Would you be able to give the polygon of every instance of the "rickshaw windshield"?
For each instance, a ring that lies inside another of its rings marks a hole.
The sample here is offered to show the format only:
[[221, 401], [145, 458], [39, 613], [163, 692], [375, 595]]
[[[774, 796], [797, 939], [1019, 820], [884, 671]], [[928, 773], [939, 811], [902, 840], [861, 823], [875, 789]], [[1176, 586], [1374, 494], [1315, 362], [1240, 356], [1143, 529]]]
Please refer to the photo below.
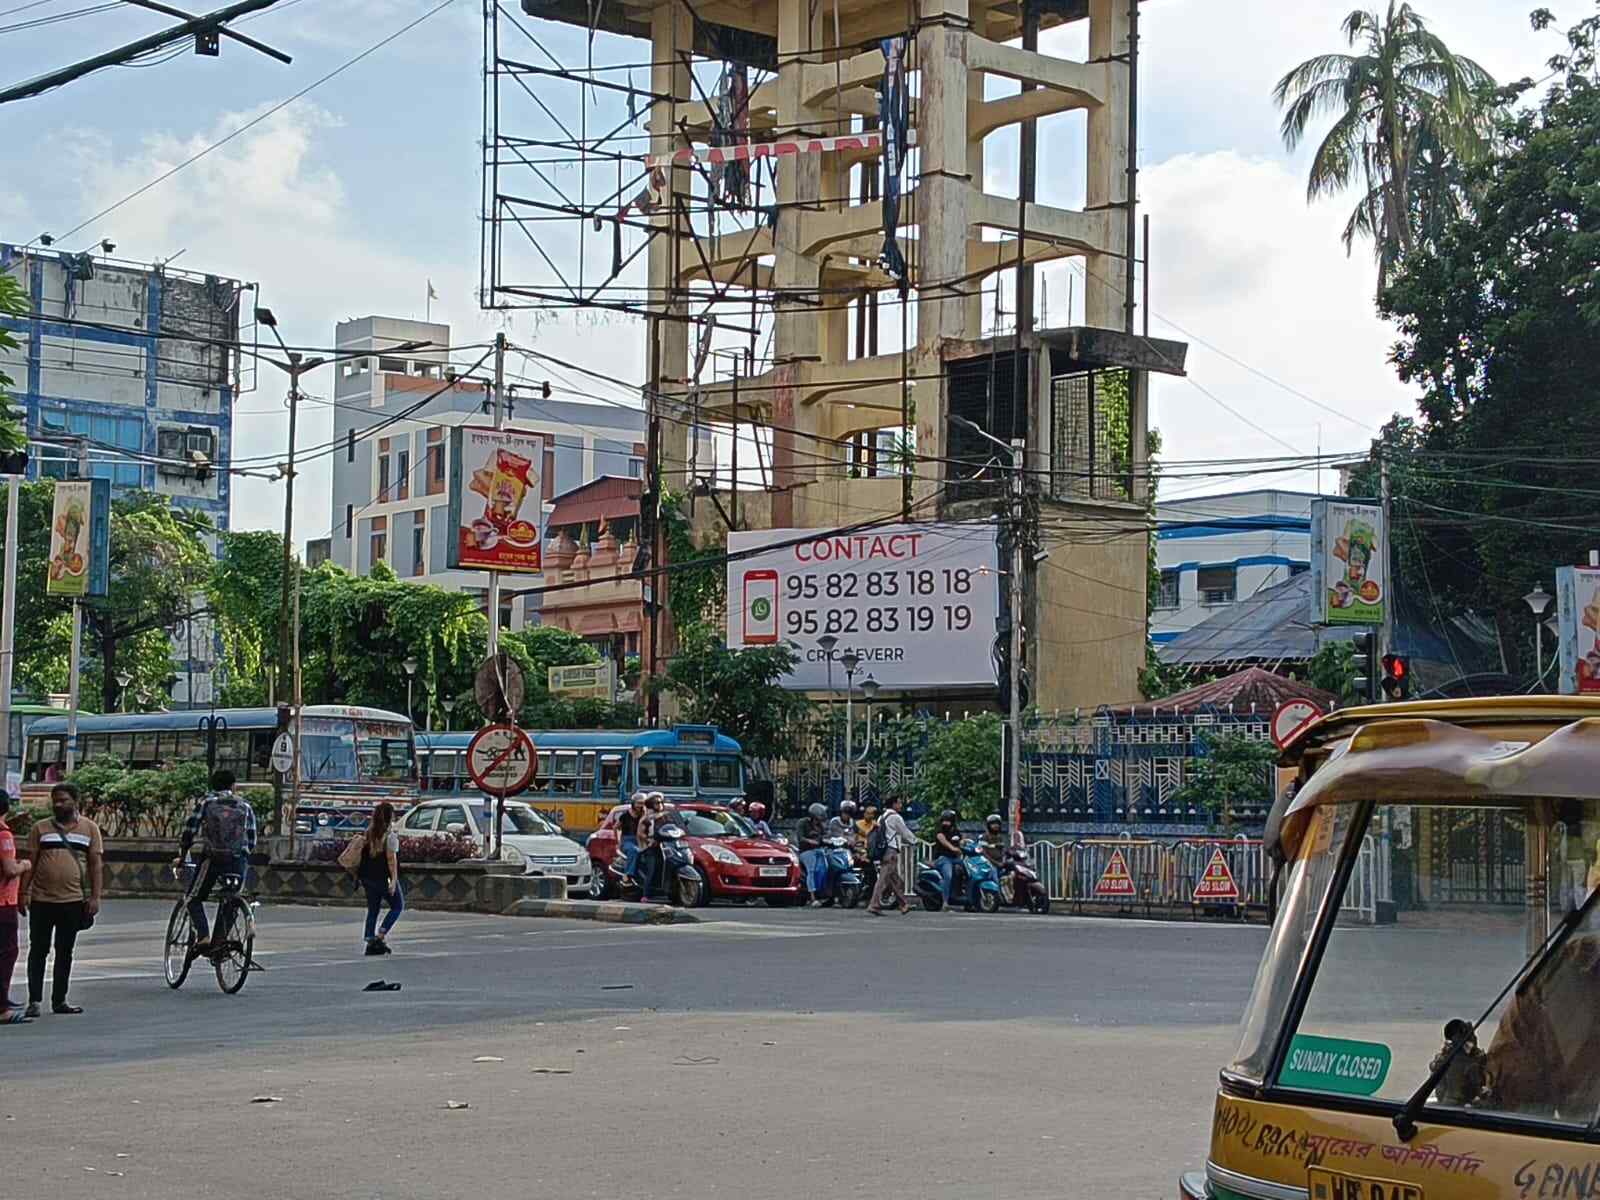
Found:
[[1275, 1083], [1285, 1090], [1367, 1098], [1400, 1106], [1424, 1083], [1452, 1040], [1482, 1020], [1426, 1099], [1429, 1113], [1463, 1109], [1587, 1127], [1600, 1114], [1600, 943], [1600, 924], [1592, 910], [1538, 969], [1489, 1009], [1539, 948], [1600, 882], [1600, 801], [1590, 799], [1527, 800], [1485, 794], [1455, 802], [1378, 804], [1365, 830], [1349, 829], [1358, 807], [1332, 804], [1312, 812], [1246, 1016], [1235, 1072], [1263, 1081], [1281, 1030], [1293, 1018], [1288, 1001], [1342, 848], [1355, 859], [1327, 945], [1314, 974]]

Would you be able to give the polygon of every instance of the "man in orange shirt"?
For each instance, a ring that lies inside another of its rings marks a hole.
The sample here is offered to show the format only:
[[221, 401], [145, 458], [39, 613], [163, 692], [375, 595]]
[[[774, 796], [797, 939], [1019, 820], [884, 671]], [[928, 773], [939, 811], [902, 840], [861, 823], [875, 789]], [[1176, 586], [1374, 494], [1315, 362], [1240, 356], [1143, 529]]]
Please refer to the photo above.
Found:
[[19, 951], [20, 899], [20, 883], [31, 867], [31, 861], [17, 859], [14, 838], [6, 820], [11, 801], [7, 793], [0, 789], [0, 1024], [16, 1024], [28, 1020], [22, 1008], [10, 1001], [9, 988]]

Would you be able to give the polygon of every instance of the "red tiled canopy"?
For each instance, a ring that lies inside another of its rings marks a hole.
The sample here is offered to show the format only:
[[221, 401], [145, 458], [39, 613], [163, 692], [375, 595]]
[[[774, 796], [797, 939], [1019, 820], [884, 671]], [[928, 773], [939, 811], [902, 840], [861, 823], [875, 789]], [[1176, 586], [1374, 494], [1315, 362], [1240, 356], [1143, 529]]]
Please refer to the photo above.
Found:
[[1184, 712], [1210, 708], [1242, 713], [1252, 711], [1270, 716], [1284, 701], [1299, 699], [1308, 700], [1326, 712], [1334, 708], [1337, 697], [1313, 686], [1255, 667], [1250, 667], [1222, 678], [1148, 703], [1154, 708]]

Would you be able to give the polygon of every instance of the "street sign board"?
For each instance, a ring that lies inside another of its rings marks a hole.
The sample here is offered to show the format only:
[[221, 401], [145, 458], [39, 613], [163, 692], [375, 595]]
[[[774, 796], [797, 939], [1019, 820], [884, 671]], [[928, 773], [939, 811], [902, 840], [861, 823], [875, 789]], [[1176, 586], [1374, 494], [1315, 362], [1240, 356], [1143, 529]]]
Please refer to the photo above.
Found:
[[[781, 685], [794, 690], [822, 691], [831, 685], [843, 685], [843, 673], [835, 661], [851, 650], [861, 657], [860, 677], [871, 676], [882, 689], [897, 690], [994, 685], [996, 678], [992, 652], [999, 605], [1000, 578], [992, 523], [889, 524], [843, 533], [819, 529], [736, 531], [729, 533], [727, 644], [731, 650], [787, 642], [799, 648], [798, 662]], [[836, 641], [831, 654], [816, 643], [829, 635]]]
[[281, 774], [287, 774], [293, 768], [294, 752], [294, 746], [292, 736], [287, 732], [283, 732], [278, 735], [273, 744], [270, 757], [271, 768]]
[[1136, 889], [1128, 867], [1126, 859], [1121, 849], [1116, 849], [1111, 856], [1094, 887], [1093, 895], [1097, 898], [1132, 898], [1136, 896]]
[[535, 773], [536, 759], [532, 741], [525, 732], [512, 725], [489, 725], [479, 730], [469, 744], [467, 752], [467, 768], [473, 783], [485, 792], [500, 796], [518, 795], [531, 784]]
[[1281, 749], [1288, 744], [1303, 726], [1323, 715], [1321, 708], [1309, 700], [1293, 699], [1280, 704], [1272, 717], [1271, 730], [1274, 743]]
[[519, 430], [456, 426], [451, 432], [451, 466], [448, 508], [451, 532], [447, 545], [447, 566], [455, 569], [540, 573], [542, 564], [544, 437]]
[[1310, 531], [1312, 623], [1318, 625], [1382, 625], [1389, 598], [1387, 531], [1379, 505], [1318, 499], [1312, 503]]
[[1221, 847], [1216, 847], [1193, 893], [1193, 900], [1198, 903], [1211, 902], [1239, 902], [1241, 894]]
[[46, 595], [77, 597], [106, 595], [109, 574], [109, 532], [110, 480], [60, 480], [54, 485], [46, 591]]
[[498, 654], [498, 667], [494, 658], [486, 658], [477, 671], [475, 678], [475, 697], [480, 710], [492, 719], [513, 715], [520, 711], [525, 693], [524, 675], [517, 663], [503, 651]]
[[1556, 573], [1558, 652], [1560, 664], [1559, 691], [1565, 694], [1585, 694], [1600, 693], [1600, 569], [1577, 567], [1558, 567]]
[[576, 698], [586, 697], [613, 700], [616, 689], [616, 662], [610, 658], [600, 662], [548, 667], [548, 689], [551, 693]]

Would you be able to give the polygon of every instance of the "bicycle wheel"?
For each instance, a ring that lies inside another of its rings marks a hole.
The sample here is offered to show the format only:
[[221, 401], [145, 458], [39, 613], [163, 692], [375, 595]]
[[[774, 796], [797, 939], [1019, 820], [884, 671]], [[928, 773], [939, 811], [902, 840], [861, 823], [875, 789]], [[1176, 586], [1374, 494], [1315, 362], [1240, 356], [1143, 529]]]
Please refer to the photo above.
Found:
[[213, 963], [219, 987], [227, 994], [235, 994], [242, 989], [248, 976], [253, 950], [254, 931], [252, 918], [243, 900], [238, 895], [228, 895], [221, 901], [216, 930], [213, 935]]
[[184, 902], [181, 898], [175, 905], [168, 923], [164, 951], [164, 977], [169, 987], [175, 990], [182, 986], [187, 977], [193, 959], [191, 948], [194, 941], [194, 930]]

